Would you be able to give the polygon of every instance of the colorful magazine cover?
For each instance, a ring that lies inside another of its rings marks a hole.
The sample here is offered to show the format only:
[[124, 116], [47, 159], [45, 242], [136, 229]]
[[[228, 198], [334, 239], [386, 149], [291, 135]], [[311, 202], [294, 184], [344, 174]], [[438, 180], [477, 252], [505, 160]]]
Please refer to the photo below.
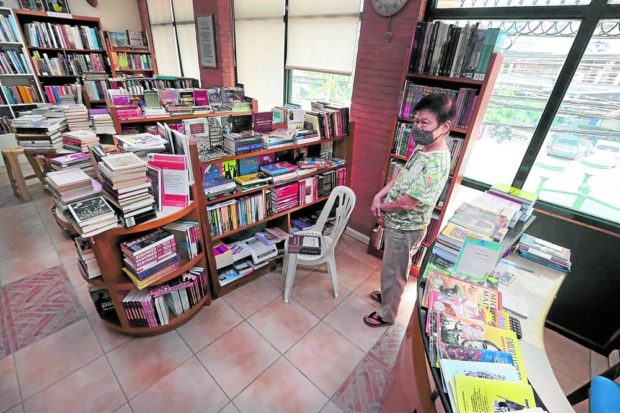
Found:
[[522, 383], [499, 381], [461, 375], [456, 375], [452, 383], [452, 387], [457, 404], [458, 412], [486, 413], [509, 412], [521, 410], [536, 407], [533, 391], [530, 385]]
[[[468, 280], [463, 280], [458, 278], [453, 274], [438, 268], [433, 268], [428, 271], [428, 276], [425, 291], [422, 300], [422, 306], [428, 307], [428, 300], [432, 292], [436, 291], [444, 295], [457, 297], [464, 300], [472, 301], [484, 306], [490, 310], [501, 309], [502, 305], [501, 294], [497, 289], [497, 283], [490, 283], [496, 288], [489, 288], [475, 283]], [[483, 284], [487, 285], [486, 280]]]

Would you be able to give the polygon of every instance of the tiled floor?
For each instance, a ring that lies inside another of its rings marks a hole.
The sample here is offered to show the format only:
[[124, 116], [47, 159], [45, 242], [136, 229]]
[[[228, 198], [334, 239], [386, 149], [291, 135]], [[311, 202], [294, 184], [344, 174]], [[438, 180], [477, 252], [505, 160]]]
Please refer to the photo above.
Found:
[[[283, 278], [280, 272], [271, 273], [213, 303], [185, 325], [164, 335], [146, 338], [132, 338], [107, 330], [94, 311], [86, 284], [77, 271], [73, 244], [56, 226], [49, 214], [51, 200], [39, 189], [33, 186], [34, 202], [22, 203], [14, 198], [6, 183], [6, 175], [0, 172], [0, 316], [0, 412], [267, 412], [376, 412], [417, 294], [412, 284], [407, 288], [397, 323], [388, 329], [369, 329], [362, 324], [361, 317], [376, 308], [376, 303], [368, 298], [369, 292], [378, 288], [380, 260], [366, 254], [364, 245], [345, 235], [336, 249], [341, 294], [335, 299], [325, 268], [300, 269], [297, 274], [290, 304], [284, 304], [282, 298]], [[568, 393], [602, 368], [604, 358], [552, 332], [547, 332], [546, 343], [557, 378]], [[577, 411], [587, 411], [583, 403]]]

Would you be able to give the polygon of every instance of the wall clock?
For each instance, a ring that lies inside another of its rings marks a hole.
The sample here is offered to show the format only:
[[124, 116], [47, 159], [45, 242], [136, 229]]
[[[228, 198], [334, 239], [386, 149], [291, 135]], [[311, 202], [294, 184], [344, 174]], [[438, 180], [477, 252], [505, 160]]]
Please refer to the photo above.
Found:
[[372, 0], [372, 4], [373, 8], [377, 14], [385, 17], [389, 17], [397, 13], [404, 7], [408, 0]]

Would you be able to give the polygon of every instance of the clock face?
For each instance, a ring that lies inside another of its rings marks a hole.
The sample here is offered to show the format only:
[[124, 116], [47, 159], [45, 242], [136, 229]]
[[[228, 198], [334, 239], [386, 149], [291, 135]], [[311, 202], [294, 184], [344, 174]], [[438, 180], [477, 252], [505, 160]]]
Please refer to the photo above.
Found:
[[399, 12], [403, 8], [407, 1], [408, 0], [372, 0], [372, 4], [375, 11], [380, 15], [386, 17], [391, 16]]

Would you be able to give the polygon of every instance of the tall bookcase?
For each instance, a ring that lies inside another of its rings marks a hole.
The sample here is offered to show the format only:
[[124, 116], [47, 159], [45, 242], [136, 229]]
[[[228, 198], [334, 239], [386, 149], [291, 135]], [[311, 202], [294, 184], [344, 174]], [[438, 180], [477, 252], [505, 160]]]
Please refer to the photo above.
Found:
[[[295, 207], [269, 216], [265, 210], [265, 218], [248, 225], [238, 227], [230, 231], [214, 236], [208, 217], [206, 215], [203, 221], [205, 228], [206, 252], [213, 298], [220, 297], [262, 276], [275, 268], [277, 260], [272, 261], [269, 265], [258, 269], [253, 272], [222, 286], [220, 286], [213, 248], [217, 241], [227, 242], [241, 240], [249, 237], [266, 226], [276, 226], [289, 233], [292, 219], [299, 215], [314, 211], [320, 211], [324, 203], [330, 195], [317, 198], [314, 202]], [[238, 155], [234, 155], [203, 163], [203, 167], [214, 162], [223, 162], [257, 156], [295, 150], [307, 147], [315, 147], [324, 144], [333, 144], [333, 155], [346, 161], [344, 166], [320, 169], [311, 174], [305, 175], [298, 179], [305, 179], [342, 168], [346, 168], [346, 186], [350, 185], [352, 149], [352, 142], [355, 124], [351, 122], [349, 126], [349, 134], [345, 136], [320, 140], [315, 142], [294, 144]], [[254, 195], [263, 196], [264, 205], [267, 206], [267, 191], [282, 184], [273, 184], [243, 192], [238, 192], [206, 202], [207, 207], [229, 200]]]
[[[154, 51], [150, 43], [144, 48], [120, 47], [114, 47], [106, 32], [106, 45], [110, 59], [111, 72], [113, 77], [117, 77], [126, 74], [143, 74], [146, 78], [158, 74], [157, 65]], [[119, 66], [119, 61], [126, 57], [130, 61], [134, 59], [139, 60], [147, 55], [150, 62], [150, 67], [131, 67], [123, 68]]]
[[[0, 41], [0, 50], [6, 63], [10, 63], [9, 53], [18, 58], [21, 53], [25, 58], [19, 62], [22, 72], [14, 70], [14, 66], [8, 70], [11, 73], [0, 73], [0, 80], [2, 103], [0, 103], [0, 115], [12, 118], [16, 117], [17, 111], [24, 107], [31, 106], [35, 103], [42, 101], [43, 97], [39, 83], [28, 56], [28, 51], [25, 45], [23, 37], [12, 9], [8, 8], [0, 8], [0, 14], [2, 21], [3, 30], [6, 34], [7, 40], [14, 37], [13, 41]], [[13, 87], [22, 87], [27, 86], [31, 92], [29, 96], [20, 96], [19, 91], [16, 96], [21, 102], [13, 98], [15, 94], [8, 91]], [[32, 97], [32, 102], [23, 101], [29, 99], [30, 95]], [[15, 25], [12, 24], [10, 19], [12, 18]]]
[[[462, 140], [460, 148], [453, 171], [450, 175], [443, 194], [434, 209], [432, 221], [421, 247], [417, 254], [413, 257], [412, 274], [417, 275], [420, 267], [415, 263], [421, 263], [426, 253], [438, 235], [439, 229], [455, 189], [461, 182], [463, 178], [463, 172], [478, 133], [503, 60], [503, 55], [493, 53], [490, 57], [488, 67], [483, 81], [464, 77], [437, 76], [417, 73], [410, 70], [410, 63], [416, 44], [416, 39], [412, 38], [409, 54], [402, 76], [403, 95], [400, 99], [405, 99], [405, 87], [409, 81], [416, 85], [443, 88], [457, 91], [461, 88], [475, 89], [477, 97], [467, 127], [458, 127], [453, 125], [450, 132], [451, 137]], [[389, 181], [390, 165], [392, 160], [406, 162], [408, 158], [392, 152], [393, 146], [400, 124], [413, 122], [413, 118], [401, 116], [402, 107], [394, 118], [391, 133], [388, 140], [385, 164], [383, 170], [384, 184]], [[381, 235], [383, 228], [377, 225], [371, 234], [367, 252], [378, 257], [383, 257], [383, 250], [375, 247], [381, 243], [378, 239]], [[413, 106], [418, 102], [411, 102]]]
[[[82, 274], [88, 283], [94, 286], [106, 289], [110, 296], [120, 323], [116, 323], [103, 319], [107, 326], [116, 331], [134, 335], [151, 335], [160, 334], [175, 328], [191, 319], [205, 304], [210, 304], [211, 300], [210, 287], [198, 303], [180, 316], [170, 319], [169, 324], [156, 327], [131, 327], [123, 305], [123, 300], [129, 292], [137, 289], [135, 285], [122, 271], [123, 263], [123, 254], [120, 248], [120, 243], [128, 239], [133, 239], [150, 232], [167, 224], [180, 220], [188, 220], [198, 222], [200, 226], [201, 237], [200, 242], [200, 253], [192, 259], [186, 262], [181, 262], [181, 267], [156, 282], [150, 287], [156, 286], [174, 279], [185, 273], [192, 267], [201, 267], [209, 271], [207, 250], [209, 251], [204, 223], [205, 199], [202, 189], [198, 156], [195, 142], [190, 142], [190, 157], [193, 168], [194, 183], [191, 188], [192, 201], [187, 208], [177, 208], [165, 207], [156, 218], [130, 228], [117, 227], [96, 235], [92, 238], [93, 248], [102, 276], [89, 280], [86, 274]], [[80, 271], [84, 271], [80, 265]]]
[[[45, 95], [45, 87], [79, 83], [82, 73], [81, 69], [75, 73], [70, 73], [64, 69], [62, 74], [44, 74], [36, 69], [36, 65], [33, 57], [36, 53], [41, 56], [46, 55], [51, 59], [61, 57], [66, 59], [99, 58], [103, 61], [103, 67], [98, 67], [96, 71], [87, 70], [94, 73], [109, 74], [109, 66], [107, 52], [101, 30], [100, 18], [31, 10], [14, 10], [15, 15], [25, 44], [30, 63], [34, 69], [35, 77]], [[56, 25], [83, 26], [94, 28], [97, 36], [98, 48], [91, 48], [88, 42], [82, 40], [84, 48], [73, 48], [49, 47], [53, 42], [44, 36], [43, 42], [46, 46], [28, 44], [24, 34], [26, 25], [30, 23], [43, 24], [48, 28]], [[49, 100], [46, 95], [44, 100]]]

